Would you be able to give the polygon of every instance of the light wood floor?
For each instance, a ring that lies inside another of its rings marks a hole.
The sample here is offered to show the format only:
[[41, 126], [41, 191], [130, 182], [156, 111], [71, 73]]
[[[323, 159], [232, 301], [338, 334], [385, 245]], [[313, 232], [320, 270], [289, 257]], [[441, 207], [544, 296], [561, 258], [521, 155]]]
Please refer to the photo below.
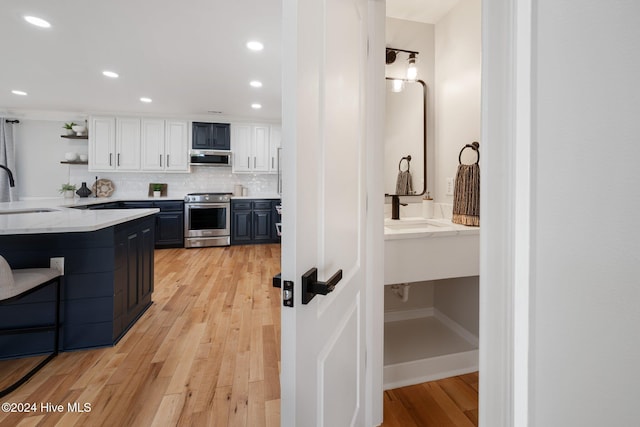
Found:
[[[280, 245], [248, 245], [219, 248], [160, 250], [155, 253], [156, 280], [152, 306], [114, 348], [62, 353], [19, 389], [4, 398], [2, 402], [36, 402], [38, 412], [21, 414], [0, 412], [0, 426], [199, 426], [279, 426], [280, 290], [272, 288], [271, 279], [280, 269]], [[91, 403], [91, 412], [71, 413], [66, 411], [67, 403]], [[43, 413], [40, 409], [41, 402], [65, 405], [64, 413]], [[0, 363], [0, 379], [24, 363], [23, 361]]]
[[[280, 269], [280, 245], [248, 245], [219, 248], [159, 250], [155, 252], [156, 275], [152, 306], [114, 348], [62, 353], [16, 391], [2, 399], [2, 403], [37, 403], [38, 411], [28, 413], [0, 413], [0, 426], [141, 426], [195, 426], [199, 427], [234, 426], [278, 426], [280, 422], [279, 362], [280, 358], [280, 291], [271, 287], [271, 279]], [[384, 427], [477, 426], [477, 385], [478, 373], [387, 391], [384, 396]], [[0, 378], [6, 378], [34, 360], [0, 361]], [[91, 403], [91, 412], [71, 413], [67, 411], [67, 403]], [[66, 407], [63, 413], [43, 412], [39, 404], [48, 402]]]

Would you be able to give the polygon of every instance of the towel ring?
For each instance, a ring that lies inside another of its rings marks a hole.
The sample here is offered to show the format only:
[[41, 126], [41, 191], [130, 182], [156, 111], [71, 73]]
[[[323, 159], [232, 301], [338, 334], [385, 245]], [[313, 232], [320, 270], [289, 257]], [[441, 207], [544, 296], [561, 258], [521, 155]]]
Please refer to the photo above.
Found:
[[475, 141], [471, 144], [466, 144], [461, 150], [459, 154], [459, 164], [463, 164], [461, 162], [461, 157], [462, 153], [466, 148], [470, 148], [474, 150], [477, 155], [477, 159], [475, 163], [476, 164], [480, 163], [479, 162], [480, 156], [479, 147], [479, 143]]
[[409, 155], [405, 157], [400, 158], [399, 165], [398, 167], [400, 172], [401, 171], [402, 173], [401, 165], [403, 160], [406, 160], [407, 162], [407, 171], [411, 170], [410, 169], [410, 162], [412, 158], [411, 155]]

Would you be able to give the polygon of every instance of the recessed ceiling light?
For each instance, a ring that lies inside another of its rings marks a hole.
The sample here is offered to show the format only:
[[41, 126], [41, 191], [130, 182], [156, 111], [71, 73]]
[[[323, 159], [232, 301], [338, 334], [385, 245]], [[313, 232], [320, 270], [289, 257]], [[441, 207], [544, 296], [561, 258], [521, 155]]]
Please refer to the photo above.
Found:
[[32, 16], [25, 16], [24, 19], [29, 23], [36, 26], [43, 28], [47, 28], [51, 27], [51, 24], [45, 20], [44, 19]]
[[102, 72], [103, 75], [107, 77], [114, 78], [118, 78], [119, 76], [119, 74], [115, 72], [106, 70]]
[[255, 51], [259, 51], [263, 50], [264, 46], [261, 42], [255, 41], [248, 41], [246, 45], [248, 49]]
[[146, 103], [151, 103], [152, 101], [152, 99], [147, 97], [142, 97], [141, 96], [140, 101]]
[[11, 92], [16, 95], [25, 96], [27, 95], [27, 93], [23, 91], [17, 90], [12, 90]]
[[251, 103], [251, 108], [256, 109], [261, 109], [262, 107], [262, 105], [258, 103], [253, 103], [252, 105]]
[[257, 88], [263, 87], [262, 86], [262, 82], [254, 80], [250, 82], [250, 86]]

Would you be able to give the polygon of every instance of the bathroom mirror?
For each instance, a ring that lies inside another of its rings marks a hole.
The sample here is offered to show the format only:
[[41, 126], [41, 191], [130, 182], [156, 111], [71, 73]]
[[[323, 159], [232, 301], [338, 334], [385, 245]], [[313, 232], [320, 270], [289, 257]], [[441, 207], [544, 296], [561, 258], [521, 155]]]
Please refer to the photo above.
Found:
[[[426, 111], [427, 89], [425, 83], [420, 80], [415, 81], [386, 78], [386, 102], [384, 180], [385, 195], [406, 194], [397, 191], [398, 180], [404, 183], [406, 179], [406, 173], [401, 177], [398, 172], [409, 170], [412, 183], [412, 193], [407, 195], [422, 195], [426, 193], [427, 180], [426, 167], [427, 162], [426, 149], [427, 145], [426, 132]], [[397, 92], [398, 81], [402, 83], [402, 88]], [[407, 161], [409, 155], [411, 160]]]

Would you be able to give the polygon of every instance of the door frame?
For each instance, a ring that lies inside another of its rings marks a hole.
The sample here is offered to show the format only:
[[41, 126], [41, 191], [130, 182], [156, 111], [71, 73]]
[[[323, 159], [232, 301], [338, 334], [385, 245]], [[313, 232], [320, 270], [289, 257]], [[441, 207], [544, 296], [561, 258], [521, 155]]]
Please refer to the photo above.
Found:
[[532, 263], [530, 241], [532, 223], [531, 212], [532, 189], [531, 184], [531, 132], [532, 112], [535, 101], [532, 96], [532, 65], [534, 61], [532, 0], [482, 0], [482, 108], [483, 174], [481, 184], [481, 209], [483, 217], [480, 233], [480, 268], [479, 425], [500, 427], [528, 425], [530, 418], [529, 377], [531, 370], [529, 361], [530, 343], [530, 267]]

